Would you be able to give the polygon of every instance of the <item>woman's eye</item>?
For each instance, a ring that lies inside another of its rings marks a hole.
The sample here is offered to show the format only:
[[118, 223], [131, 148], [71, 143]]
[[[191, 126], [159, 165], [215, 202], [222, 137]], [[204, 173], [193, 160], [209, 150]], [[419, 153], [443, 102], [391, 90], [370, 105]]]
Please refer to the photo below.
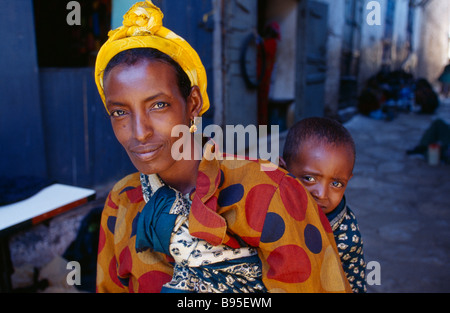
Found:
[[164, 102], [159, 102], [155, 104], [153, 108], [158, 109], [164, 108], [164, 107], [168, 106], [168, 104]]
[[304, 180], [307, 182], [314, 182], [315, 180], [313, 177], [309, 176], [304, 176], [303, 179]]
[[121, 110], [116, 110], [112, 112], [111, 111], [111, 116], [115, 117], [119, 117], [125, 114], [125, 111]]

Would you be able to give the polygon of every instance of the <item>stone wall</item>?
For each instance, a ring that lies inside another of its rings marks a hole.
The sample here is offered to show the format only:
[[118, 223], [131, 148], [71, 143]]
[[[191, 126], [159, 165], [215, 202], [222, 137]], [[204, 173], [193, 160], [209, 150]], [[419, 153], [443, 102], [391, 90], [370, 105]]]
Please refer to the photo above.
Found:
[[420, 44], [417, 51], [417, 74], [418, 76], [427, 78], [431, 83], [436, 83], [437, 79], [441, 73], [445, 65], [448, 64], [450, 58], [449, 51], [449, 47], [450, 41], [449, 37], [450, 31], [450, 1], [431, 0], [421, 11], [422, 26], [420, 29]]

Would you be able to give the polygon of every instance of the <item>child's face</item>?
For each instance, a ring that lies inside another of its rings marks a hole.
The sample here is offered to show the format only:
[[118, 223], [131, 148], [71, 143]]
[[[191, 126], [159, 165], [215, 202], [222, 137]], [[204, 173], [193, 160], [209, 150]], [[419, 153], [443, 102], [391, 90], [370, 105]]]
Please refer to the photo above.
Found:
[[303, 143], [298, 152], [297, 158], [292, 161], [288, 170], [300, 180], [311, 194], [315, 200], [325, 213], [331, 212], [338, 206], [341, 201], [348, 183], [353, 175], [352, 173], [354, 161], [354, 155], [344, 146], [336, 146], [328, 144], [319, 144], [310, 140]]

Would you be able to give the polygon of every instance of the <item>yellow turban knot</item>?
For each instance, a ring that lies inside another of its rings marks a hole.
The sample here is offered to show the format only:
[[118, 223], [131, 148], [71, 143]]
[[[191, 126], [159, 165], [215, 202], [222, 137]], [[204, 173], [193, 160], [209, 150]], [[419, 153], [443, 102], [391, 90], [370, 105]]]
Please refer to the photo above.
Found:
[[162, 25], [163, 14], [160, 9], [153, 4], [150, 0], [139, 2], [132, 6], [124, 16], [123, 25], [109, 32], [109, 38], [101, 48], [98, 54], [95, 67], [95, 81], [101, 97], [106, 107], [103, 86], [103, 77], [104, 71], [109, 62], [114, 56], [123, 51], [136, 48], [154, 48], [166, 54], [179, 64], [189, 78], [192, 86], [198, 86], [202, 95], [203, 101], [203, 106], [200, 112], [201, 115], [208, 110], [210, 105], [207, 93], [207, 79], [205, 69], [197, 53], [184, 39]]

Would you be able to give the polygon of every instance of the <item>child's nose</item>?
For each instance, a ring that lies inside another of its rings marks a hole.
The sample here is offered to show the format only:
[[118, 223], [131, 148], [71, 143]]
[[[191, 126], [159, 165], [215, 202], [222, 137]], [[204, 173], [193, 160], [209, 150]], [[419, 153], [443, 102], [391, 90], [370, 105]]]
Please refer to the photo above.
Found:
[[320, 184], [317, 184], [315, 189], [313, 190], [312, 195], [317, 199], [321, 200], [326, 199], [326, 195], [327, 195], [326, 191], [326, 187]]

